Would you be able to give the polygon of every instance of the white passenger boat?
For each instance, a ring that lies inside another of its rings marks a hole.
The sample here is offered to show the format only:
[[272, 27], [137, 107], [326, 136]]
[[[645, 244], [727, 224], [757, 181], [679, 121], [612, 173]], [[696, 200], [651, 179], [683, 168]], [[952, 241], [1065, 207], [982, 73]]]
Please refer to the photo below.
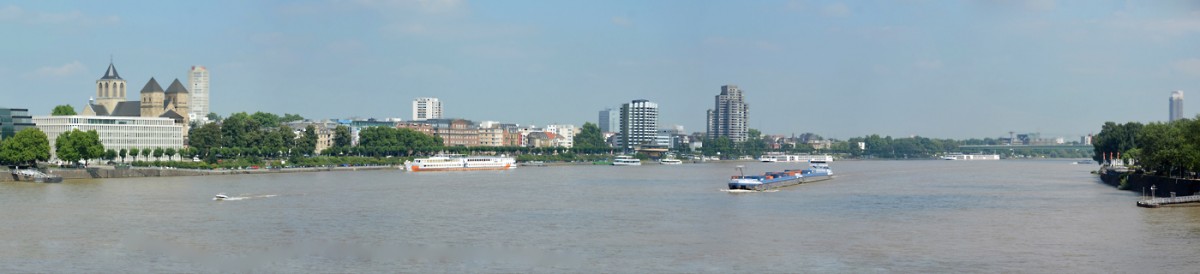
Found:
[[764, 162], [774, 162], [797, 163], [806, 163], [815, 161], [824, 162], [831, 162], [834, 160], [832, 156], [828, 155], [793, 155], [773, 154], [769, 154], [760, 156], [759, 161]]
[[224, 200], [230, 198], [224, 193], [219, 193], [214, 196], [213, 200]]
[[659, 163], [663, 165], [681, 165], [682, 161], [677, 159], [669, 158], [659, 159]]
[[517, 168], [515, 158], [509, 157], [483, 156], [466, 156], [454, 154], [455, 155], [441, 155], [425, 158], [419, 158], [412, 161], [406, 161], [404, 165], [408, 171], [416, 172], [423, 171], [460, 171], [483, 170], [504, 170]]
[[999, 155], [995, 154], [969, 154], [951, 153], [940, 158], [946, 160], [998, 160], [1000, 159]]
[[614, 158], [612, 165], [617, 166], [640, 166], [642, 161], [631, 156], [623, 155], [619, 155]]

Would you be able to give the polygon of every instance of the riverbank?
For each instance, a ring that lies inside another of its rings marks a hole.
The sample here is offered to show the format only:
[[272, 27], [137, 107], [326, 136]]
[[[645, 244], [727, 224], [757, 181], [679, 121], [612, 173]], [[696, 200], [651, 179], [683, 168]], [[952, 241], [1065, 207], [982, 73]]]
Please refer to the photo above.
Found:
[[[312, 172], [341, 171], [377, 170], [401, 169], [397, 166], [359, 166], [337, 167], [311, 167], [268, 169], [237, 169], [215, 170], [180, 169], [149, 167], [137, 167], [125, 169], [119, 169], [109, 166], [78, 168], [50, 168], [46, 170], [47, 174], [60, 176], [66, 180], [91, 179], [124, 178], [159, 177], [198, 176], [257, 174]], [[0, 176], [0, 182], [25, 181], [19, 180], [17, 175]], [[6, 168], [5, 172], [11, 174]]]
[[1119, 171], [1111, 169], [1102, 169], [1099, 173], [1100, 180], [1105, 184], [1121, 189], [1140, 193], [1144, 191], [1146, 195], [1151, 195], [1150, 187], [1154, 187], [1153, 195], [1157, 197], [1171, 197], [1171, 192], [1178, 196], [1184, 196], [1200, 194], [1200, 180], [1192, 179], [1173, 178], [1143, 174], [1139, 174], [1131, 171]]

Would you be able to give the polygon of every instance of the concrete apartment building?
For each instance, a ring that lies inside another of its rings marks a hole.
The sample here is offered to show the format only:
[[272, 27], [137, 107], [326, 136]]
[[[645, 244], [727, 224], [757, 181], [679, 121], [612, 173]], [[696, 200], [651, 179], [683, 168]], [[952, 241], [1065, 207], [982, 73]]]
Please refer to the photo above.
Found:
[[207, 115], [211, 112], [209, 101], [210, 94], [209, 85], [209, 71], [203, 66], [192, 66], [189, 72], [188, 83], [191, 93], [191, 103], [190, 110], [187, 114], [191, 120], [202, 121], [207, 121]]
[[748, 138], [747, 134], [748, 130], [748, 105], [744, 99], [743, 92], [735, 85], [726, 85], [721, 87], [721, 93], [715, 96], [715, 103], [714, 108], [707, 111], [707, 131], [708, 138], [726, 137], [735, 142], [743, 142]]
[[648, 100], [640, 99], [622, 105], [620, 115], [620, 137], [617, 144], [627, 151], [633, 150], [644, 145], [651, 145], [655, 144], [658, 138], [658, 105]]
[[442, 119], [443, 115], [443, 109], [442, 104], [437, 98], [427, 97], [414, 99], [412, 106], [413, 115], [412, 117], [412, 121], [423, 121], [433, 119]]

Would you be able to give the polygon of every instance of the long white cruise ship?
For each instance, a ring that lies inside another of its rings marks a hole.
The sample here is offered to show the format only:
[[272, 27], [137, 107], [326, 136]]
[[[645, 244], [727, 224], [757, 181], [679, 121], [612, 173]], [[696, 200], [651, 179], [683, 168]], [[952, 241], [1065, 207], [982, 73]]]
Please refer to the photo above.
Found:
[[431, 157], [415, 159], [404, 163], [406, 170], [414, 172], [423, 171], [458, 171], [481, 170], [502, 170], [513, 169], [517, 166], [513, 157], [479, 156], [447, 155], [439, 155]]

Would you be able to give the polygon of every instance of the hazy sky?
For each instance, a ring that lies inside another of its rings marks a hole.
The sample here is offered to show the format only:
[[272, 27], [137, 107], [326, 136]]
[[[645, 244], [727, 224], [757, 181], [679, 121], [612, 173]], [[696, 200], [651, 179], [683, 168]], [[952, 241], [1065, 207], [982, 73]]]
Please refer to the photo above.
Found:
[[152, 75], [162, 84], [185, 76], [191, 65], [205, 65], [211, 72], [212, 110], [222, 115], [244, 111], [299, 113], [308, 118], [375, 117], [411, 117], [411, 100], [417, 97], [440, 97], [450, 117], [529, 124], [596, 122], [598, 110], [635, 99], [649, 99], [661, 105], [661, 126], [682, 125], [689, 131], [704, 131], [705, 116], [722, 84], [736, 84], [745, 91], [751, 110], [751, 126], [770, 134], [814, 133], [840, 138], [872, 134], [953, 138], [1002, 136], [1011, 130], [1072, 138], [1098, 130], [1103, 121], [1165, 121], [1171, 90], [1185, 90], [1185, 116], [1194, 116], [1200, 108], [1200, 5], [1195, 1], [694, 1], [568, 1], [364, 0], [346, 1], [36, 1], [0, 4], [0, 105], [29, 108], [34, 114], [48, 114], [55, 104], [71, 104], [81, 111], [112, 56], [133, 97]]

